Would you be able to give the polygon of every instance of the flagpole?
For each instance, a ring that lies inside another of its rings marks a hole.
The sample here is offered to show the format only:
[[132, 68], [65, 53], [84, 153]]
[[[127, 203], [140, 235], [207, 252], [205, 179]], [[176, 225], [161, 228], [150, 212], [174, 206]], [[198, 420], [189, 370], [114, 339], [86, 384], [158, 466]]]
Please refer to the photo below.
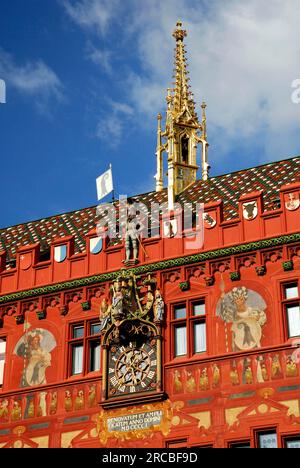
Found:
[[[113, 184], [112, 197], [112, 202], [114, 205], [115, 201], [115, 195], [114, 186]], [[110, 162], [110, 167], [111, 173], [112, 175], [112, 165]]]

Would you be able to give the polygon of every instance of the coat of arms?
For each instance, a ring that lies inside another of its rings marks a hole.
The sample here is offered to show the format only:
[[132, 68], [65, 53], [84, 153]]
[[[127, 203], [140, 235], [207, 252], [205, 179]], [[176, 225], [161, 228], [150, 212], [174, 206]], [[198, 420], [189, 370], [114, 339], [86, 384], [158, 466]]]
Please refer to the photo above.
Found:
[[166, 238], [172, 238], [176, 236], [177, 234], [178, 229], [177, 226], [177, 220], [175, 219], [171, 220], [169, 220], [164, 222], [163, 226], [164, 236]]
[[300, 205], [299, 193], [291, 193], [287, 195], [285, 199], [285, 206], [288, 211], [294, 211], [298, 209]]
[[254, 202], [244, 203], [243, 206], [243, 215], [246, 220], [252, 220], [256, 218], [258, 214], [258, 206], [256, 201], [252, 201]]
[[216, 218], [216, 213], [214, 210], [213, 212], [205, 213], [203, 213], [203, 215], [204, 227], [207, 229], [211, 229], [215, 227], [217, 223]]

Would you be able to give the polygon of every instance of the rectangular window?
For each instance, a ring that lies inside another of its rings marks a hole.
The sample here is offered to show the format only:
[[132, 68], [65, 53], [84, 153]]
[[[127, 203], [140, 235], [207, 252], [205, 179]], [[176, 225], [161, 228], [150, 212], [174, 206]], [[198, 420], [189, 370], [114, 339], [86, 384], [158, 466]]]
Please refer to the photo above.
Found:
[[206, 352], [207, 348], [206, 325], [206, 307], [205, 300], [199, 299], [195, 301], [188, 300], [183, 304], [174, 305], [171, 315], [171, 322], [173, 338], [173, 343], [172, 356], [175, 358], [185, 356], [190, 357]]
[[100, 333], [101, 331], [101, 325], [100, 323], [96, 323], [91, 325], [91, 335], [96, 335]]
[[177, 357], [179, 356], [183, 356], [187, 354], [187, 331], [186, 326], [176, 326], [175, 329], [175, 338], [174, 336], [175, 342], [175, 356]]
[[206, 351], [206, 326], [205, 322], [201, 323], [195, 323], [194, 326], [194, 353], [202, 353]]
[[282, 285], [282, 301], [284, 317], [286, 332], [286, 338], [292, 338], [300, 336], [300, 310], [299, 289], [299, 285], [298, 281], [294, 281]]
[[69, 354], [69, 366], [68, 375], [84, 375], [90, 372], [99, 372], [100, 370], [101, 351], [100, 340], [101, 329], [99, 321], [92, 320], [87, 320], [80, 323], [70, 325]]
[[175, 307], [174, 312], [174, 318], [177, 319], [182, 319], [186, 318], [186, 307], [184, 306], [178, 306], [180, 307]]
[[296, 282], [295, 284], [285, 285], [284, 288], [285, 295], [285, 299], [294, 299], [299, 297], [299, 294], [298, 285]]
[[250, 449], [251, 447], [250, 441], [244, 441], [242, 442], [234, 442], [229, 444], [229, 448], [232, 448], [237, 449], [235, 448], [242, 449]]
[[167, 441], [166, 443], [166, 447], [169, 448], [173, 448], [171, 449], [178, 448], [187, 448], [187, 441], [186, 439], [182, 439], [182, 440], [171, 441]]
[[72, 351], [72, 375], [74, 375], [81, 374], [83, 370], [83, 345], [74, 345]]
[[82, 338], [84, 335], [84, 327], [82, 326], [74, 326], [73, 329], [73, 338], [78, 339], [78, 338]]
[[3, 384], [4, 369], [6, 352], [6, 343], [5, 339], [1, 338], [0, 339], [0, 386], [4, 385]]
[[100, 369], [100, 340], [95, 340], [97, 341], [91, 341], [90, 344], [90, 366], [89, 370], [90, 372], [99, 371]]
[[300, 336], [300, 306], [295, 304], [296, 305], [287, 305], [286, 308], [287, 314], [288, 328], [289, 338]]
[[298, 438], [288, 439], [287, 439], [283, 442], [285, 442], [285, 448], [300, 448], [300, 437], [296, 437]]
[[274, 448], [278, 448], [277, 435], [277, 434], [274, 430], [274, 432], [269, 431], [271, 432], [262, 432], [257, 434], [258, 438], [258, 447], [261, 448], [267, 448], [271, 449]]
[[201, 302], [193, 304], [193, 315], [196, 316], [201, 316], [205, 315], [205, 302]]

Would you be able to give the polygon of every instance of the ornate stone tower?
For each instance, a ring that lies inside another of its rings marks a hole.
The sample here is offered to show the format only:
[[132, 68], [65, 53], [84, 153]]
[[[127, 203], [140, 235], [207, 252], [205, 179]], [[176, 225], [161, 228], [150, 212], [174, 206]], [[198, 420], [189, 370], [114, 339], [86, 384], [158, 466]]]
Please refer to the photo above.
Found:
[[198, 143], [202, 143], [202, 174], [203, 180], [207, 180], [208, 176], [209, 166], [207, 160], [206, 119], [205, 110], [206, 104], [202, 103], [202, 121], [200, 124], [195, 108], [195, 104], [189, 84], [185, 46], [183, 41], [187, 35], [186, 31], [182, 29], [182, 23], [178, 21], [173, 36], [176, 40], [174, 76], [175, 80], [173, 89], [168, 89], [166, 101], [167, 101], [166, 123], [164, 132], [161, 125], [162, 115], [158, 114], [157, 159], [156, 191], [163, 191], [163, 185], [164, 168], [163, 153], [166, 152], [168, 156], [168, 197], [169, 209], [173, 210], [175, 200], [176, 196], [196, 181], [198, 168], [197, 163], [197, 149]]

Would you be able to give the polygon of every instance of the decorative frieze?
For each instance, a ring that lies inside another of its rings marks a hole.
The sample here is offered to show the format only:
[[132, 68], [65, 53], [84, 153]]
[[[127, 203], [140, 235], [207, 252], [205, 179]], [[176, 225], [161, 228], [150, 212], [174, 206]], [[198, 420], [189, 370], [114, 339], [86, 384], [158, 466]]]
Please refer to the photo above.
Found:
[[[150, 273], [177, 267], [185, 266], [228, 256], [233, 255], [281, 246], [294, 243], [299, 242], [300, 238], [300, 233], [297, 233], [259, 241], [210, 251], [201, 253], [158, 262], [149, 264], [145, 264], [131, 269], [132, 273], [137, 275]], [[0, 296], [0, 304], [33, 297], [41, 296], [45, 294], [49, 294], [91, 285], [114, 281], [120, 274], [119, 270], [113, 272], [90, 276], [79, 279], [54, 284]], [[270, 259], [276, 262], [275, 255], [277, 255], [277, 259], [282, 257], [282, 253], [278, 255], [282, 250], [273, 250], [274, 256], [270, 255], [270, 250], [266, 254], [262, 253], [264, 260]], [[207, 281], [211, 284], [211, 279]]]

